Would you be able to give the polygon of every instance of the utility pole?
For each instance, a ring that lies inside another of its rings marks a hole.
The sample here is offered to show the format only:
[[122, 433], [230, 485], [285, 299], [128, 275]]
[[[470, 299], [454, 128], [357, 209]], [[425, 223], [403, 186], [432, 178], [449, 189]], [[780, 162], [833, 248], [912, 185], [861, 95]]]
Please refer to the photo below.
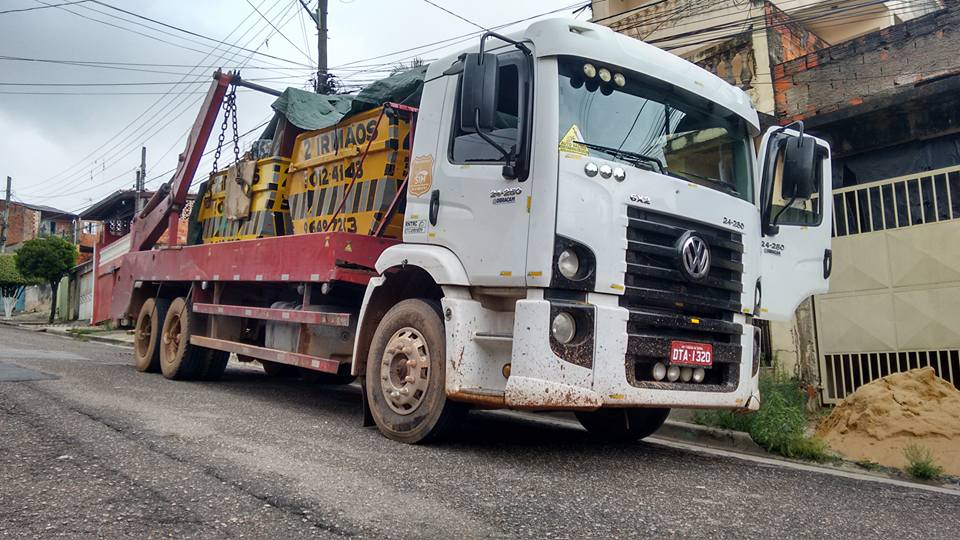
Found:
[[139, 214], [143, 206], [143, 194], [145, 187], [146, 165], [146, 147], [142, 145], [141, 152], [141, 162], [139, 170], [137, 171], [136, 194], [136, 202], [135, 206], [137, 215]]
[[328, 82], [327, 45], [328, 38], [327, 31], [327, 18], [328, 4], [327, 0], [319, 0], [317, 9], [318, 31], [318, 69], [317, 73], [318, 83], [318, 93], [328, 93], [330, 89]]
[[301, 5], [314, 21], [318, 32], [318, 59], [315, 86], [316, 93], [330, 93], [332, 89], [329, 83], [327, 53], [328, 31], [327, 24], [328, 0], [319, 0], [315, 11], [311, 10], [305, 0], [299, 0]]
[[0, 221], [0, 253], [5, 252], [6, 244], [6, 237], [8, 224], [10, 203], [11, 201], [11, 195], [12, 177], [7, 176], [6, 181], [5, 204], [2, 216], [2, 221]]

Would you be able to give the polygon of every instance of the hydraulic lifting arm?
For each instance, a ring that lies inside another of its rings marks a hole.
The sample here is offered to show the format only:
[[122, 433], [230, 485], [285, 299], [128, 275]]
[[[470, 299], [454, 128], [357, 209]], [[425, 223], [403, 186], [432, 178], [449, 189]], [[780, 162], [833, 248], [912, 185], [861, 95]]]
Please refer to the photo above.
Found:
[[212, 82], [190, 133], [185, 150], [179, 157], [177, 169], [172, 179], [161, 186], [139, 214], [135, 216], [131, 236], [131, 251], [142, 251], [151, 249], [162, 234], [165, 228], [169, 229], [170, 245], [176, 245], [180, 213], [186, 202], [188, 192], [212, 130], [216, 121], [225, 95], [230, 85], [242, 86], [274, 95], [280, 95], [279, 91], [244, 81], [234, 73], [224, 73], [218, 70], [214, 73]]

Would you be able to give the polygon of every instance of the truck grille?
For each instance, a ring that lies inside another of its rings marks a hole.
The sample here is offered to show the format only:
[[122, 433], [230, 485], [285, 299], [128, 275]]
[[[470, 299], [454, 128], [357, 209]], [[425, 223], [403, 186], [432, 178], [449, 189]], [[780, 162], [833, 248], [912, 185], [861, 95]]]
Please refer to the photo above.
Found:
[[[741, 234], [674, 216], [668, 216], [629, 207], [628, 214], [625, 291], [619, 303], [630, 311], [628, 326], [628, 345], [626, 359], [627, 380], [636, 387], [710, 391], [732, 391], [737, 387], [741, 354], [742, 325], [733, 322], [733, 314], [741, 312], [743, 242]], [[652, 366], [657, 362], [667, 363], [672, 340], [708, 343], [713, 346], [713, 366], [702, 383], [655, 381], [652, 377]], [[711, 268], [707, 276], [698, 281], [689, 280], [681, 271], [677, 242], [688, 231], [694, 232], [707, 242], [711, 255]]]

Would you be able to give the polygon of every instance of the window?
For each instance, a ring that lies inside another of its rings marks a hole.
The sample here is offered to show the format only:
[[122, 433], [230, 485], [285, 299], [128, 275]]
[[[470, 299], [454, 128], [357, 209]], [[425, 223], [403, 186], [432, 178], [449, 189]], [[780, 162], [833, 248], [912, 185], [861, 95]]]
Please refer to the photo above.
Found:
[[[499, 83], [496, 110], [496, 125], [493, 131], [485, 134], [506, 150], [516, 155], [519, 146], [520, 112], [526, 100], [522, 94], [521, 76], [525, 78], [524, 55], [517, 53], [500, 54], [498, 77]], [[452, 163], [504, 163], [505, 159], [501, 152], [475, 133], [461, 132], [459, 111], [460, 91], [458, 86], [451, 148], [449, 156]]]
[[[625, 161], [655, 172], [720, 191], [753, 203], [753, 165], [754, 153], [750, 127], [746, 120], [701, 97], [668, 85], [653, 78], [578, 57], [561, 57], [559, 63], [559, 141], [571, 136], [592, 146], [589, 150], [590, 155], [616, 160], [619, 152], [631, 152], [638, 159]], [[607, 68], [623, 77], [623, 85], [601, 84], [596, 79], [586, 80], [583, 75], [585, 63]]]
[[821, 155], [815, 168], [814, 189], [810, 199], [806, 199], [790, 201], [782, 198], [782, 182], [783, 152], [781, 151], [777, 157], [775, 174], [774, 179], [772, 209], [771, 214], [777, 225], [812, 226], [818, 226], [822, 220], [822, 212], [823, 156]]

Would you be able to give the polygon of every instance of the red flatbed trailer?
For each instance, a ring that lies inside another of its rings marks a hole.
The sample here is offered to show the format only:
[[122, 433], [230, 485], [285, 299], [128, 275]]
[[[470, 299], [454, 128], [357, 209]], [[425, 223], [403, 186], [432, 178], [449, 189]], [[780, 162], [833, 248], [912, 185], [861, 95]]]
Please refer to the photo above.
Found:
[[191, 283], [208, 282], [239, 283], [243, 282], [292, 284], [299, 283], [330, 283], [340, 281], [365, 286], [371, 277], [378, 275], [374, 267], [377, 259], [385, 249], [400, 242], [395, 240], [342, 232], [330, 232], [285, 236], [202, 245], [180, 246], [156, 250], [125, 253], [113, 271], [113, 291], [110, 314], [113, 319], [129, 319], [137, 314], [129, 312], [131, 296], [138, 283]]

